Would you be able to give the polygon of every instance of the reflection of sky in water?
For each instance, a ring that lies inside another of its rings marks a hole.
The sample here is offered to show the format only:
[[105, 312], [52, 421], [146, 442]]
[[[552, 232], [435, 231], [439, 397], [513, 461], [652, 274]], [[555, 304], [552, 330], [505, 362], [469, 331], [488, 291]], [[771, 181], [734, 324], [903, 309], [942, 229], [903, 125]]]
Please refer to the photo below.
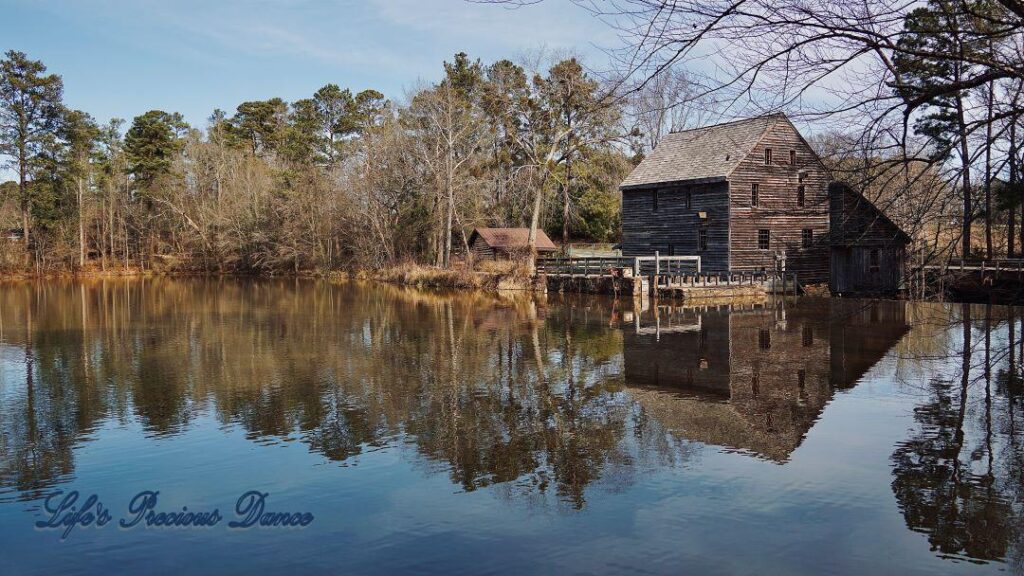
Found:
[[[624, 379], [632, 358], [622, 352], [633, 323], [616, 323], [610, 301], [554, 303], [539, 311], [505, 303], [409, 299], [403, 291], [370, 298], [358, 289], [283, 285], [279, 293], [263, 285], [226, 294], [246, 304], [182, 310], [158, 283], [144, 293], [152, 301], [168, 300], [162, 313], [136, 314], [139, 324], [108, 340], [101, 334], [118, 326], [90, 327], [93, 341], [83, 348], [77, 320], [55, 320], [36, 310], [35, 363], [51, 363], [52, 375], [36, 372], [37, 426], [58, 423], [43, 446], [65, 447], [68, 472], [40, 482], [44, 493], [54, 486], [97, 494], [119, 516], [136, 491], [161, 490], [160, 510], [219, 508], [228, 518], [237, 496], [250, 488], [269, 492], [270, 509], [313, 512], [317, 518], [309, 529], [235, 532], [222, 525], [209, 530], [76, 529], [68, 540], [32, 529], [35, 488], [11, 483], [11, 458], [26, 441], [24, 331], [5, 313], [5, 343], [0, 346], [0, 409], [4, 482], [0, 496], [0, 574], [42, 573], [157, 572], [200, 562], [202, 572], [481, 573], [688, 572], [697, 573], [961, 573], [1006, 569], [1005, 563], [977, 564], [940, 558], [924, 534], [910, 530], [892, 489], [894, 448], [920, 431], [912, 410], [930, 400], [929, 376], [946, 373], [957, 387], [960, 355], [924, 363], [886, 356], [852, 388], [833, 392], [796, 448], [779, 461], [738, 448], [699, 444], [651, 416], [632, 395], [650, 392], [700, 398], [665, 381], [657, 391]], [[73, 406], [54, 409], [66, 395], [83, 389], [71, 362], [85, 348], [92, 366], [112, 364], [93, 388], [94, 422], [85, 422]], [[971, 383], [963, 461], [976, 472], [983, 471], [984, 381]], [[1005, 309], [999, 309], [990, 349], [1005, 350]], [[983, 371], [983, 333], [975, 323], [973, 358], [978, 377]], [[142, 382], [125, 382], [129, 374], [144, 374], [167, 388], [149, 391]], [[959, 347], [959, 327], [937, 329], [941, 337]], [[509, 423], [517, 420], [523, 446], [512, 450]], [[582, 496], [558, 488], [573, 479], [583, 482]], [[278, 353], [271, 367], [251, 368], [270, 350]], [[737, 347], [730, 357], [734, 373], [747, 357]], [[538, 356], [545, 367], [547, 394], [534, 369]], [[799, 315], [790, 314], [788, 329], [799, 330]], [[6, 311], [16, 302], [0, 293]], [[1005, 393], [994, 400], [997, 408], [1006, 406]], [[506, 481], [505, 469], [523, 472]], [[907, 340], [900, 353], [921, 344]], [[779, 343], [765, 359], [783, 353]], [[525, 433], [548, 426], [556, 432]], [[995, 444], [1007, 449], [1005, 432]], [[264, 290], [264, 300], [245, 290]]]

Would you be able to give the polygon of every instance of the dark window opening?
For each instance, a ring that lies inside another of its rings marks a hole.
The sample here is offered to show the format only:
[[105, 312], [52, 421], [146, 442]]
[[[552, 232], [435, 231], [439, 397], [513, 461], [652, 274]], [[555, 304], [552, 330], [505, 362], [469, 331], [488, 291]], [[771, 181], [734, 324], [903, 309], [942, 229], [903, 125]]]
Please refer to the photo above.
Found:
[[802, 246], [805, 248], [811, 247], [813, 244], [813, 229], [802, 229]]
[[751, 183], [751, 206], [758, 206], [759, 200], [759, 183]]
[[805, 347], [809, 347], [813, 345], [813, 328], [809, 325], [804, 325], [802, 332], [802, 345]]
[[796, 165], [796, 151], [794, 150], [790, 150], [789, 154], [791, 167]]
[[764, 161], [765, 165], [771, 165], [772, 161], [772, 149], [770, 148], [765, 148], [764, 155]]
[[878, 249], [871, 249], [869, 253], [869, 271], [874, 272], [879, 271], [880, 267], [880, 254]]
[[685, 193], [685, 208], [690, 210], [691, 206], [691, 194], [689, 191]]
[[707, 229], [702, 227], [698, 229], [698, 247], [700, 251], [706, 251], [707, 249], [708, 238], [707, 237]]
[[752, 377], [752, 381], [751, 386], [752, 396], [756, 398], [759, 394], [759, 375], [756, 371]]
[[659, 207], [659, 191], [655, 189], [652, 193], [652, 211], [657, 212]]
[[771, 348], [771, 335], [769, 329], [763, 329], [759, 331], [759, 345], [760, 349], [766, 350]]
[[761, 250], [770, 250], [770, 233], [768, 229], [758, 229], [758, 248]]
[[805, 207], [805, 186], [801, 184], [798, 186], [797, 197], [797, 202], [799, 207]]

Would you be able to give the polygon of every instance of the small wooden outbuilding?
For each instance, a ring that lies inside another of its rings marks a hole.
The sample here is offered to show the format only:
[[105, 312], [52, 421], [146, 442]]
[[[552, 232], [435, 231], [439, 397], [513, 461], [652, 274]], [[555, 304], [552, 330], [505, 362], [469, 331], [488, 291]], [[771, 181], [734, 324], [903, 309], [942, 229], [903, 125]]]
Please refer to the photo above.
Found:
[[[518, 254], [524, 254], [528, 251], [529, 228], [475, 228], [469, 240], [469, 249], [476, 259], [489, 259], [510, 258]], [[539, 254], [552, 253], [558, 249], [543, 230], [537, 229], [536, 249]]]
[[830, 205], [830, 288], [833, 293], [841, 295], [892, 295], [898, 291], [903, 278], [907, 247], [911, 241], [910, 236], [891, 220], [871, 202], [846, 184], [836, 182], [829, 185]]

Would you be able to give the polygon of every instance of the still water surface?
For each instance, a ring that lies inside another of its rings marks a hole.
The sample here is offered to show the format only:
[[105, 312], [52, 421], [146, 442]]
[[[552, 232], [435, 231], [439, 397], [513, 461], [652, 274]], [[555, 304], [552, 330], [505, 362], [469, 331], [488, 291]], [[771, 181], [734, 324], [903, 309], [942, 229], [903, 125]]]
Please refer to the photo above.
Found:
[[[643, 309], [605, 299], [510, 298], [307, 281], [158, 281], [18, 284], [0, 287], [0, 575], [154, 573], [289, 574], [512, 574], [545, 573], [856, 574], [1019, 573], [1024, 565], [1024, 404], [1019, 377], [1024, 311], [1001, 307], [803, 299], [712, 309], [660, 307]], [[226, 521], [212, 528], [117, 528], [134, 494], [159, 490], [159, 511], [221, 511]], [[96, 494], [114, 518], [105, 526], [42, 531], [45, 497], [57, 491]], [[228, 530], [238, 496], [251, 489], [267, 494], [267, 510], [311, 512], [316, 518], [307, 528]]]

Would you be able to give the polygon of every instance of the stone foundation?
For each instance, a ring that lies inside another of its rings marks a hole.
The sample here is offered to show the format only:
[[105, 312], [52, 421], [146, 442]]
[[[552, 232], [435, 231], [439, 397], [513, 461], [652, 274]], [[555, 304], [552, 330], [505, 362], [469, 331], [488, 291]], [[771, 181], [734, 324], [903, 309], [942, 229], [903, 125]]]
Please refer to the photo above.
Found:
[[548, 291], [553, 292], [587, 293], [594, 294], [605, 294], [619, 296], [639, 297], [645, 294], [647, 284], [646, 279], [642, 278], [602, 276], [595, 275], [589, 276], [580, 275], [576, 276], [546, 276], [545, 281]]

